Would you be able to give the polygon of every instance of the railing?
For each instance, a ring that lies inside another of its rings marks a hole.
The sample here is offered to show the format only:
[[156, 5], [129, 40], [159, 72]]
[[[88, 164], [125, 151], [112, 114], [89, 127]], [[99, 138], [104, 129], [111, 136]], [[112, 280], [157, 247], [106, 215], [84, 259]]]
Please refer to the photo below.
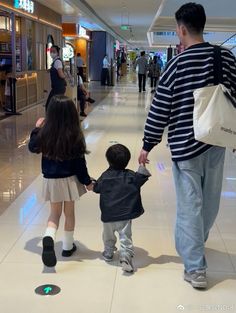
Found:
[[224, 41], [221, 45], [221, 46], [226, 45], [232, 45], [233, 47], [233, 49], [236, 45], [236, 33], [234, 34]]

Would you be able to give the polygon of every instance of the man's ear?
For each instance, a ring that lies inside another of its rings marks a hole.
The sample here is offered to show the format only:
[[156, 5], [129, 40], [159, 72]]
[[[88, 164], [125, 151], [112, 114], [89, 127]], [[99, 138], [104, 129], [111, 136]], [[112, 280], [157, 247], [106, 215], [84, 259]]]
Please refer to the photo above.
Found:
[[180, 25], [182, 36], [186, 37], [184, 36], [188, 35], [189, 32], [188, 31], [185, 25], [181, 25], [181, 27]]

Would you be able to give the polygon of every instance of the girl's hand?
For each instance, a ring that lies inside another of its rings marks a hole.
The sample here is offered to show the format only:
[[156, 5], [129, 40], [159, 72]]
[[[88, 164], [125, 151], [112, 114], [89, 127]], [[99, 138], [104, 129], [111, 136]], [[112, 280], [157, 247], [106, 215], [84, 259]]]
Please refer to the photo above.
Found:
[[86, 186], [86, 189], [89, 191], [93, 191], [94, 183], [92, 182], [91, 184]]
[[45, 118], [39, 118], [37, 122], [36, 123], [36, 127], [39, 128], [43, 127], [45, 120]]

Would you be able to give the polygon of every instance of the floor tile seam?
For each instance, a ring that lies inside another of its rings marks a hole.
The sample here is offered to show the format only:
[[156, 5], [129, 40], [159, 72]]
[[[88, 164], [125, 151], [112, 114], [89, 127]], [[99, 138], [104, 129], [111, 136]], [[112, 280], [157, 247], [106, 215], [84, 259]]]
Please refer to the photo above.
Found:
[[118, 269], [121, 267], [117, 266], [116, 271], [115, 277], [113, 285], [112, 296], [111, 295], [110, 307], [108, 312], [111, 313], [112, 313], [113, 305], [114, 296], [116, 287], [116, 284], [118, 276]]
[[[173, 228], [169, 226], [139, 226], [133, 225], [133, 229], [136, 230], [151, 230], [155, 229], [160, 230], [168, 230], [173, 231]], [[89, 224], [85, 225], [81, 224], [76, 224], [75, 228], [89, 228], [98, 229], [102, 229], [102, 225], [101, 227], [100, 224]], [[45, 226], [45, 223], [43, 224], [38, 223], [34, 224], [31, 223], [32, 226]]]
[[[107, 268], [108, 266], [109, 265], [105, 265], [101, 259], [101, 264], [94, 264], [94, 262], [93, 261], [87, 262], [73, 261], [66, 261], [58, 260], [57, 263], [58, 266], [63, 266], [64, 264], [69, 265], [69, 262], [74, 262], [70, 264], [72, 267], [79, 266], [87, 267], [85, 266], [96, 268]], [[9, 262], [0, 263], [0, 265], [6, 265], [10, 264], [11, 265], [28, 266], [30, 265], [35, 266], [42, 265], [42, 262], [36, 261], [38, 262], [26, 262], [22, 261], [18, 262], [14, 261], [7, 261]], [[110, 265], [111, 269], [115, 267], [116, 272], [120, 267], [119, 265], [119, 261], [115, 261], [117, 264]], [[40, 256], [39, 257], [40, 259]]]
[[23, 229], [19, 236], [18, 237], [11, 246], [10, 248], [2, 259], [0, 263], [0, 264], [3, 263], [8, 256], [14, 248], [19, 240], [20, 240], [30, 227], [33, 220], [39, 213], [42, 209], [44, 207], [45, 203], [44, 203], [40, 205], [39, 204], [39, 208], [38, 210], [35, 214], [29, 221], [28, 223], [24, 224], [22, 224], [23, 228]]
[[29, 224], [25, 224], [24, 227], [24, 228], [18, 237], [13, 243], [9, 249], [6, 253], [4, 257], [2, 259], [0, 263], [1, 264], [3, 264], [5, 260], [14, 248], [19, 240], [21, 239], [27, 230], [29, 226]]
[[[6, 209], [5, 211], [9, 210], [10, 207], [14, 207], [15, 203], [17, 207], [17, 203], [20, 197], [22, 197], [24, 193], [27, 193], [27, 189], [28, 189], [42, 176], [41, 172], [40, 174], [36, 176], [34, 180], [28, 185], [26, 189], [19, 194], [14, 200]], [[39, 201], [38, 205], [37, 203], [36, 205], [36, 209], [37, 207], [35, 214], [31, 217], [27, 223], [23, 223], [20, 225], [26, 225], [26, 226], [31, 224], [36, 217], [41, 211], [45, 205], [46, 202], [44, 201]], [[1, 221], [1, 217], [0, 215], [0, 219]], [[36, 190], [38, 189], [37, 187]], [[9, 224], [11, 224], [10, 222]], [[15, 224], [14, 222], [13, 224]], [[37, 192], [36, 193], [37, 195]]]
[[[27, 224], [27, 225], [31, 226], [32, 225], [36, 225], [31, 223], [33, 223], [33, 222], [39, 215], [45, 206], [46, 202], [47, 201], [43, 201], [43, 202], [40, 206], [39, 204], [39, 209], [35, 213]], [[45, 224], [44, 222], [44, 225], [46, 228]], [[39, 226], [41, 226], [40, 224]]]
[[230, 261], [231, 264], [236, 274], [236, 266], [233, 262], [231, 255], [231, 254], [228, 250], [226, 243], [222, 235], [221, 231], [219, 231], [219, 235], [223, 243], [225, 249], [229, 257]]
[[[8, 225], [12, 225], [10, 224], [15, 225], [30, 226], [33, 221], [36, 217], [41, 211], [45, 205], [45, 203], [43, 203], [38, 205], [38, 208], [34, 215], [30, 218], [28, 222], [24, 222], [19, 224], [20, 223], [8, 221], [1, 221], [1, 222], [0, 224], [0, 226], [2, 222], [3, 224]], [[20, 197], [17, 197], [15, 201], [14, 199], [14, 202], [18, 200], [17, 199]], [[7, 211], [9, 208], [13, 203], [6, 209]], [[1, 218], [0, 216], [0, 220], [1, 220]]]
[[154, 226], [140, 226], [140, 225], [138, 226], [134, 224], [133, 227], [133, 229], [140, 230], [150, 230], [154, 229], [163, 230], [168, 230], [173, 231], [173, 228], [172, 227], [167, 225], [168, 226], [161, 226], [163, 225], [159, 226], [160, 225]]

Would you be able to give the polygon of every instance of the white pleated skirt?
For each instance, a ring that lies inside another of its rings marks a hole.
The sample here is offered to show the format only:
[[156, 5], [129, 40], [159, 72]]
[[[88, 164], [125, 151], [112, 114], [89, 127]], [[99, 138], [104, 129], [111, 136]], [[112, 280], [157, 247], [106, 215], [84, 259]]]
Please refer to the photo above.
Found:
[[76, 176], [70, 176], [72, 177], [52, 179], [44, 178], [43, 177], [43, 182], [42, 195], [44, 200], [46, 201], [55, 202], [74, 201], [78, 200], [81, 196], [87, 192], [85, 186], [81, 184], [78, 180]]

